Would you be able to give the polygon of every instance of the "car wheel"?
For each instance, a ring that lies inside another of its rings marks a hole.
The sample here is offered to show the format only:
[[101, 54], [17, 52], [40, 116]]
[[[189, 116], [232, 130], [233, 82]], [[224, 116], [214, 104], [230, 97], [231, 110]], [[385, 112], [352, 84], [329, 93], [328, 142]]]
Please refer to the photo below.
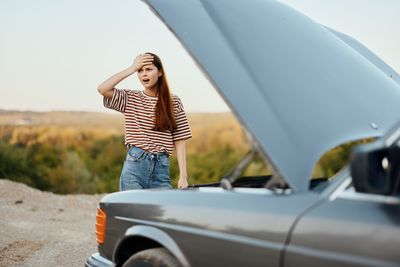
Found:
[[123, 265], [123, 267], [180, 267], [179, 263], [174, 256], [173, 256], [164, 248], [152, 248], [154, 249], [149, 249], [141, 251], [131, 256]]

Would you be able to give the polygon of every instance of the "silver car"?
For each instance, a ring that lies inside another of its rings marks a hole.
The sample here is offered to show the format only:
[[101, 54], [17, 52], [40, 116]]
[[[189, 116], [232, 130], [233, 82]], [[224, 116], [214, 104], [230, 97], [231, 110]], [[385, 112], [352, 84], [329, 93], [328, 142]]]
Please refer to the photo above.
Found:
[[[321, 25], [282, 3], [268, 0], [241, 1], [237, 0], [146, 0], [147, 4], [178, 38], [233, 111], [243, 126], [252, 136], [253, 148], [229, 177], [216, 177], [220, 182], [208, 186], [197, 185], [185, 190], [149, 190], [120, 192], [107, 195], [101, 200], [97, 217], [98, 252], [88, 259], [86, 266], [339, 266], [400, 266], [400, 125], [395, 123], [400, 119], [400, 76], [359, 42], [350, 37]], [[354, 149], [350, 164], [334, 176], [310, 182], [311, 173], [318, 159], [327, 151], [341, 144], [367, 138], [376, 138], [374, 142]], [[261, 153], [271, 166], [273, 174], [269, 176], [242, 177], [238, 175], [254, 153]]]

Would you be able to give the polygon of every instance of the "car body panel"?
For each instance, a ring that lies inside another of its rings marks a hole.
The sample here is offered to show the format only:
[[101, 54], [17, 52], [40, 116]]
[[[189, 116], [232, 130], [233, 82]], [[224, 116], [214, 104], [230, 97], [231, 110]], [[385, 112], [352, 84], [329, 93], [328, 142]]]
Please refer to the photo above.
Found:
[[[247, 264], [251, 266], [264, 266], [268, 263], [272, 266], [279, 266], [280, 258], [291, 228], [299, 215], [320, 201], [319, 194], [298, 194], [290, 196], [277, 196], [265, 189], [233, 190], [229, 191], [218, 188], [204, 188], [199, 190], [188, 190], [184, 191], [172, 190], [152, 190], [124, 192], [108, 195], [102, 199], [102, 206], [107, 215], [107, 232], [106, 237], [113, 236], [120, 239], [106, 240], [107, 247], [102, 249], [103, 254], [108, 258], [112, 257], [113, 248], [118, 246], [128, 229], [135, 229], [135, 225], [153, 227], [161, 230], [168, 236], [173, 236], [174, 241], [186, 257], [191, 266], [204, 266], [211, 257], [213, 261], [213, 266], [243, 266]], [[229, 251], [230, 255], [215, 253], [220, 250]], [[161, 199], [168, 200], [165, 204], [160, 204]], [[214, 244], [212, 249], [206, 249], [210, 244]], [[180, 199], [186, 199], [184, 204]], [[171, 247], [171, 251], [175, 249]]]
[[285, 254], [285, 266], [317, 266], [324, 262], [323, 266], [399, 266], [400, 230], [400, 197], [388, 197], [352, 192], [343, 192], [334, 200], [328, 200], [306, 214], [296, 226], [293, 232], [290, 243]]
[[375, 55], [375, 54], [362, 44], [361, 43], [350, 36], [347, 35], [330, 28], [326, 27], [324, 27], [334, 34], [344, 42], [368, 60], [383, 72], [389, 77], [399, 84], [400, 84], [400, 75], [392, 68], [388, 65], [381, 59]]
[[397, 82], [368, 59], [329, 30], [293, 9], [279, 2], [266, 0], [248, 2], [224, 0], [220, 1], [206, 0], [169, 1], [157, 0], [147, 0], [148, 4], [178, 38], [212, 82], [242, 123], [252, 135], [270, 162], [276, 175], [283, 177], [294, 190], [301, 192], [307, 191], [309, 178], [316, 162], [329, 149], [346, 142], [373, 136], [380, 136], [397, 120], [400, 109], [400, 87]]

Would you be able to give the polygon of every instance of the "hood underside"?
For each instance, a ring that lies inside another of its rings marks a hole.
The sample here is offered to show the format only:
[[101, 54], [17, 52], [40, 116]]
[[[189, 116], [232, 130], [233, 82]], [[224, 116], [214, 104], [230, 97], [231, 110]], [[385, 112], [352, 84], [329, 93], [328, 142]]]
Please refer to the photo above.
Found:
[[297, 11], [279, 2], [266, 0], [244, 1], [218, 0], [145, 0], [150, 7], [178, 38], [236, 115], [243, 125], [251, 134], [272, 165], [275, 173], [285, 179], [294, 190], [302, 192], [307, 190], [311, 173], [318, 159], [328, 150], [342, 143], [362, 138], [382, 135], [400, 116], [400, 96], [399, 75], [371, 52], [353, 39], [320, 25]]

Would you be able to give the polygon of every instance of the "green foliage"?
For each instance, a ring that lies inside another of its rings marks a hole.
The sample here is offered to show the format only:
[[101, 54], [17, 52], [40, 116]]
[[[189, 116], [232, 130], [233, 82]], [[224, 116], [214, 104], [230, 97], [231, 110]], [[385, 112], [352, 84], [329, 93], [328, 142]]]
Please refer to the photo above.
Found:
[[[220, 180], [224, 175], [228, 173], [240, 159], [246, 151], [244, 150], [235, 150], [230, 144], [226, 144], [222, 147], [201, 153], [187, 154], [187, 166], [190, 184], [197, 184], [215, 182]], [[175, 157], [171, 157], [171, 176], [173, 179], [173, 184], [176, 184], [179, 177], [179, 169]]]
[[[30, 125], [26, 126], [10, 125], [0, 125], [0, 177], [24, 183], [39, 189], [63, 194], [72, 193], [100, 193], [118, 191], [120, 174], [126, 154], [126, 148], [123, 143], [123, 134], [119, 130], [93, 127], [81, 128], [82, 123], [77, 127], [68, 127], [64, 125]], [[189, 117], [194, 139], [187, 141], [187, 168], [189, 184], [209, 183], [218, 181], [233, 168], [249, 149], [249, 143], [244, 132], [231, 114], [196, 114]], [[313, 177], [330, 177], [343, 167], [348, 162], [351, 147], [359, 142], [353, 142], [335, 148], [320, 159], [313, 173]], [[247, 167], [243, 175], [247, 176], [271, 174], [271, 170], [262, 158], [258, 157]], [[176, 188], [179, 171], [176, 156], [172, 154], [170, 172], [172, 183]], [[360, 142], [366, 142], [371, 140], [364, 140]]]
[[332, 177], [334, 175], [349, 163], [351, 151], [354, 146], [371, 142], [375, 139], [371, 138], [346, 143], [336, 147], [325, 153], [317, 163], [313, 171], [312, 178], [328, 177]]
[[29, 159], [28, 155], [27, 150], [21, 147], [13, 146], [3, 143], [5, 142], [0, 142], [0, 177], [7, 177], [11, 180], [24, 183], [33, 186], [34, 184], [31, 179], [33, 175], [32, 169], [30, 168]]
[[[0, 143], [0, 178], [5, 178], [27, 184], [36, 188], [62, 194], [73, 193], [98, 193], [118, 191], [118, 181], [126, 150], [123, 144], [123, 135], [117, 136], [113, 135], [106, 137], [81, 138], [86, 134], [77, 133], [77, 138], [73, 138], [67, 142], [60, 136], [55, 135], [51, 137], [51, 141], [47, 140], [42, 143], [38, 141], [43, 136], [39, 134], [29, 133], [28, 137], [19, 133], [16, 144], [5, 143], [4, 138]], [[31, 145], [25, 145], [20, 141], [23, 140]], [[8, 138], [9, 142], [14, 139]]]
[[243, 174], [243, 176], [249, 176], [266, 175], [270, 175], [271, 173], [270, 167], [268, 165], [266, 161], [261, 156], [257, 155], [256, 157], [246, 169]]

